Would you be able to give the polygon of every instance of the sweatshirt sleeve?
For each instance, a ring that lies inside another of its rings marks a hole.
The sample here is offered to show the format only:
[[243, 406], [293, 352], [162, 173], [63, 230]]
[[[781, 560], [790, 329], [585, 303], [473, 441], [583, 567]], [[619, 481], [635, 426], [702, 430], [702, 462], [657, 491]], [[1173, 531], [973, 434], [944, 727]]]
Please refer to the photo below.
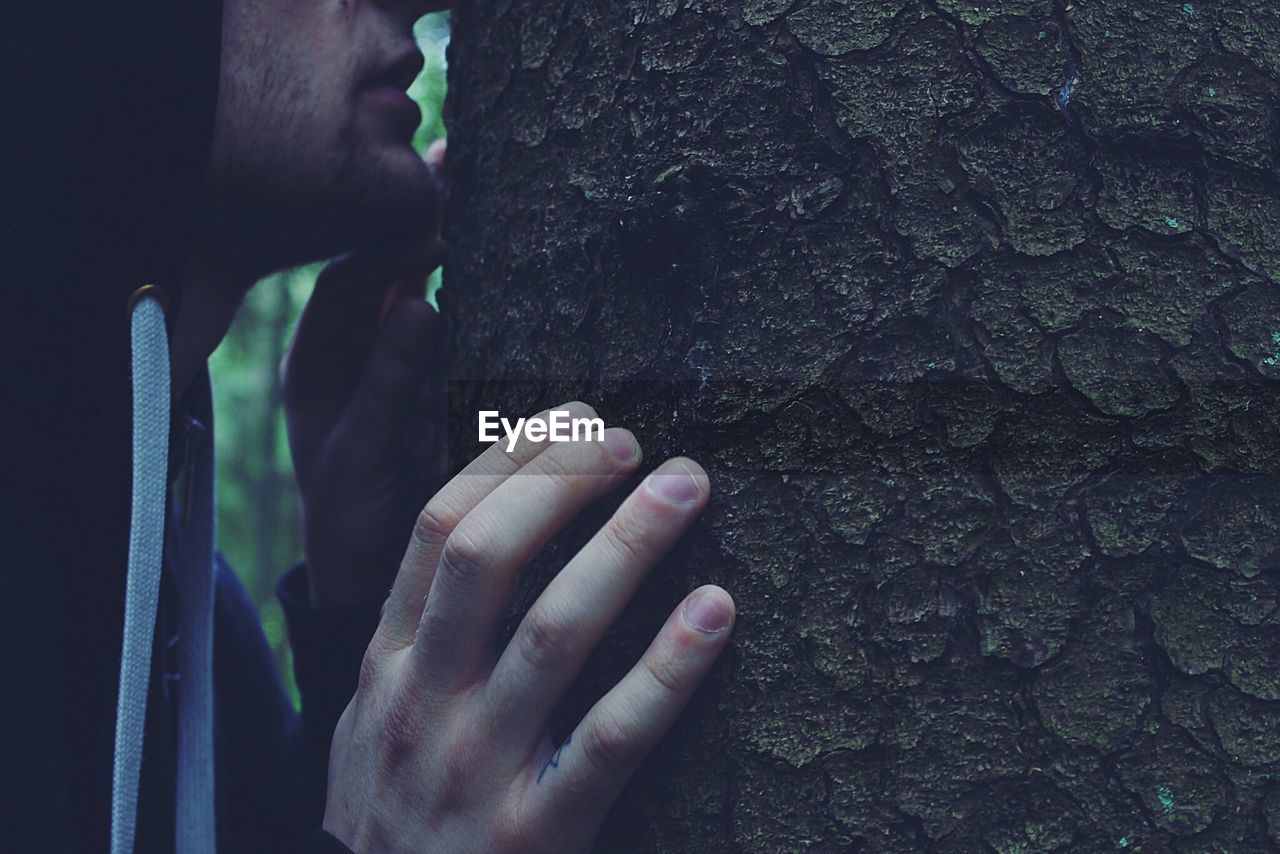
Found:
[[300, 716], [284, 692], [273, 655], [261, 627], [257, 609], [234, 574], [220, 558], [217, 570], [214, 642], [218, 808], [218, 846], [220, 852], [287, 852], [315, 850], [314, 831], [323, 821], [329, 747], [336, 721], [354, 693], [363, 654], [379, 617], [380, 605], [339, 609], [318, 609], [308, 606], [305, 570], [300, 566], [289, 571], [276, 588], [284, 609], [302, 701]]
[[338, 608], [316, 608], [309, 603], [308, 588], [304, 564], [298, 564], [288, 571], [277, 585], [277, 595], [285, 615], [296, 680], [301, 698], [303, 737], [326, 754], [337, 721], [354, 694], [364, 653], [380, 619], [382, 601], [368, 601]]
[[306, 854], [354, 854], [349, 848], [335, 837], [321, 829], [317, 828], [310, 837]]

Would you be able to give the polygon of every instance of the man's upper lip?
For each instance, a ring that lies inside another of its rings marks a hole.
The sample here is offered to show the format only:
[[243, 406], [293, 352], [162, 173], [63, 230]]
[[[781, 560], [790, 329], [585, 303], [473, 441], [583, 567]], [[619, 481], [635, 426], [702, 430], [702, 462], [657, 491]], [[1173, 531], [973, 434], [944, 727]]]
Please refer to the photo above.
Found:
[[425, 61], [423, 55], [415, 49], [406, 53], [374, 73], [369, 80], [370, 86], [389, 85], [402, 90], [407, 90], [423, 69]]

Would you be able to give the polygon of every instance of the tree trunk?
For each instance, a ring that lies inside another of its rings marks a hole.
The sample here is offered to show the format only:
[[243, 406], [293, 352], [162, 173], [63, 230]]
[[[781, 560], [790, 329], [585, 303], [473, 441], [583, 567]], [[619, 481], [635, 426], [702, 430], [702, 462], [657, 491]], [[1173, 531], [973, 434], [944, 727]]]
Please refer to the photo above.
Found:
[[[638, 435], [650, 463], [684, 452], [706, 465], [716, 494], [699, 527], [654, 574], [565, 707], [563, 728], [633, 662], [674, 603], [698, 582], [717, 581], [735, 594], [740, 615], [730, 655], [609, 818], [599, 851], [1267, 851], [1280, 842], [1280, 394], [1280, 194], [1276, 158], [1280, 17], [1270, 0], [1005, 0], [750, 0], [721, 4], [690, 0], [479, 0], [458, 10], [450, 56], [450, 263], [441, 300], [454, 328], [454, 464], [474, 455], [477, 408], [522, 415], [578, 396]], [[598, 513], [553, 547], [527, 576], [520, 609], [600, 517]]]

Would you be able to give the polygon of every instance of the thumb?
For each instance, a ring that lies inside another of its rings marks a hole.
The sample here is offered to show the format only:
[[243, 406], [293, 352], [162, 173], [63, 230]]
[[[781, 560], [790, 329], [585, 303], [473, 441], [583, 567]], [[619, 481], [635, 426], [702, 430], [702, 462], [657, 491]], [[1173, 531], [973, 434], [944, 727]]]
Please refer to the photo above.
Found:
[[354, 394], [339, 424], [337, 441], [341, 443], [343, 458], [350, 464], [367, 469], [372, 477], [383, 477], [388, 469], [400, 464], [403, 451], [402, 435], [418, 389], [433, 357], [438, 357], [443, 339], [442, 320], [437, 312], [421, 299], [403, 298], [392, 304], [378, 330], [377, 336]]

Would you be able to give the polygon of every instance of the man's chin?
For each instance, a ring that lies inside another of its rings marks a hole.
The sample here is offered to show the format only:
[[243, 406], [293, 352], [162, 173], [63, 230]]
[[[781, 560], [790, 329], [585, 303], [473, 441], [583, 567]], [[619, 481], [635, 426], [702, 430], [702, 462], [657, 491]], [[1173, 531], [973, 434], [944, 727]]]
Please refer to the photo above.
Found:
[[217, 206], [228, 242], [241, 242], [263, 257], [259, 266], [281, 269], [400, 239], [432, 237], [438, 225], [442, 193], [430, 168], [408, 142], [365, 147], [358, 157], [350, 157], [336, 170], [329, 170], [324, 181], [316, 170], [308, 181], [300, 174], [286, 186], [248, 183]]
[[383, 145], [378, 152], [376, 168], [370, 168], [353, 226], [367, 238], [392, 237], [427, 233], [436, 226], [441, 205], [441, 193], [435, 177], [419, 153], [409, 143]]

